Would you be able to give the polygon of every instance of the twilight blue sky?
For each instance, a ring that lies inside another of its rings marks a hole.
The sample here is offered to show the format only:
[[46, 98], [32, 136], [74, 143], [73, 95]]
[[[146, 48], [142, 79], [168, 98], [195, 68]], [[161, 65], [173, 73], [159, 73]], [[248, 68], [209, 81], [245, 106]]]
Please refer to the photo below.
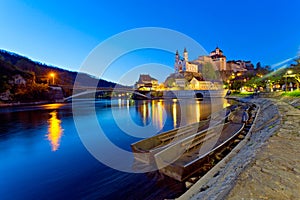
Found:
[[[24, 55], [34, 60], [72, 70], [79, 70], [80, 66], [91, 50], [104, 40], [120, 32], [139, 27], [162, 27], [176, 30], [193, 38], [209, 52], [215, 48], [217, 44], [224, 52], [228, 59], [239, 59], [250, 60], [254, 63], [261, 61], [263, 65], [271, 65], [296, 55], [299, 49], [300, 41], [299, 10], [300, 0], [280, 1], [265, 1], [259, 0], [245, 1], [235, 0], [227, 1], [223, 0], [205, 1], [196, 0], [192, 1], [143, 1], [139, 0], [131, 1], [60, 1], [56, 0], [48, 1], [36, 1], [0, 0], [0, 48]], [[112, 81], [119, 79], [122, 73], [139, 65], [149, 62], [155, 62], [167, 65], [173, 65], [173, 55], [154, 51], [136, 52], [114, 63], [115, 67], [103, 77]], [[197, 52], [191, 52], [190, 60], [196, 58]], [[168, 72], [157, 74], [159, 81]], [[131, 79], [136, 79], [138, 75], [127, 77]], [[157, 71], [150, 68], [148, 73]], [[131, 82], [127, 80], [125, 83], [131, 84]]]

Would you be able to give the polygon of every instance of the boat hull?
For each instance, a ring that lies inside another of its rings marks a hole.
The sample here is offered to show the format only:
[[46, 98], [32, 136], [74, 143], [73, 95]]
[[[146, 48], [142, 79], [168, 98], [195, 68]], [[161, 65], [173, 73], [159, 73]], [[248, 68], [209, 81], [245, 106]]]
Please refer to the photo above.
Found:
[[174, 129], [143, 140], [139, 141], [130, 145], [135, 159], [139, 161], [147, 164], [151, 164], [155, 162], [154, 156], [158, 153], [167, 148], [171, 145], [175, 144], [194, 134], [198, 133], [198, 134], [204, 131], [209, 129], [210, 127], [214, 127], [227, 121], [229, 116], [234, 113], [238, 106], [232, 105], [210, 116], [210, 119], [205, 120], [195, 123]]
[[224, 125], [220, 125], [214, 129], [205, 133], [205, 138], [197, 139], [198, 136], [195, 135], [194, 138], [188, 138], [183, 140], [179, 143], [173, 145], [160, 152], [155, 155], [156, 164], [160, 172], [179, 181], [183, 181], [192, 175], [200, 171], [203, 166], [204, 168], [204, 163], [210, 163], [210, 155], [214, 155], [221, 151], [224, 147], [228, 146], [230, 142], [234, 141], [235, 139], [243, 129], [245, 125], [244, 123], [228, 123]]

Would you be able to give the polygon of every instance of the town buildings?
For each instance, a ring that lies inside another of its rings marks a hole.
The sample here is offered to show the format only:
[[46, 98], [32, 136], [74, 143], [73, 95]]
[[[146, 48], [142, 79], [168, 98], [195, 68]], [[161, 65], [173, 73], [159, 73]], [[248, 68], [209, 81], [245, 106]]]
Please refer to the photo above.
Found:
[[250, 61], [246, 61], [238, 60], [237, 61], [233, 60], [227, 62], [227, 59], [222, 50], [217, 46], [210, 54], [206, 56], [204, 55], [199, 56], [197, 59], [189, 61], [188, 58], [188, 52], [186, 48], [185, 48], [183, 53], [183, 57], [181, 58], [179, 52], [178, 54], [178, 50], [176, 51], [175, 58], [174, 69], [176, 73], [181, 72], [190, 72], [201, 73], [202, 66], [207, 63], [209, 63], [213, 65], [215, 71], [224, 71], [241, 72], [245, 72], [249, 70], [253, 70], [254, 69], [253, 65]]
[[152, 77], [148, 74], [140, 74], [139, 80], [136, 82], [135, 87], [136, 89], [143, 90], [152, 90], [157, 88], [158, 86], [158, 80]]
[[[175, 54], [174, 69], [174, 73], [170, 74], [166, 79], [164, 83], [164, 87], [171, 89], [180, 89], [203, 90], [207, 90], [220, 89], [223, 87], [223, 83], [230, 78], [228, 77], [236, 74], [240, 76], [248, 71], [254, 70], [254, 66], [250, 61], [234, 60], [228, 61], [225, 55], [221, 49], [217, 46], [209, 55], [200, 55], [197, 59], [189, 60], [188, 52], [185, 47], [182, 56], [181, 56], [177, 50]], [[141, 90], [154, 90], [162, 87], [158, 87], [158, 81], [154, 78], [149, 75], [145, 74], [141, 74], [138, 80], [135, 85], [135, 88]], [[218, 73], [221, 75], [219, 79], [217, 78], [207, 78], [205, 69], [203, 68], [209, 66], [211, 73]]]

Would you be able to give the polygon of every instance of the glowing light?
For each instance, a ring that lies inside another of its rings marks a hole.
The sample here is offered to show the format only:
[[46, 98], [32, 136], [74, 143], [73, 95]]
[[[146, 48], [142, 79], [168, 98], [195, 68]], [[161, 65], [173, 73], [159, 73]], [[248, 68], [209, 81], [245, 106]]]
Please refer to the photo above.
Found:
[[196, 121], [199, 122], [201, 118], [200, 113], [201, 115], [200, 110], [200, 106], [201, 106], [199, 101], [196, 101], [196, 114], [195, 112], [196, 116]]
[[159, 101], [157, 105], [158, 109], [157, 107], [158, 113], [158, 119], [159, 129], [161, 130], [163, 127], [163, 108], [164, 110], [163, 106], [162, 101]]
[[55, 74], [54, 73], [50, 73], [50, 77], [52, 77], [52, 84], [54, 85], [55, 82], [54, 81]]
[[143, 124], [146, 125], [147, 113], [147, 107], [146, 103], [143, 103], [142, 111], [143, 110], [142, 112], [143, 114]]
[[118, 101], [118, 105], [120, 109], [122, 106], [122, 101], [119, 97]]
[[177, 104], [174, 102], [172, 106], [173, 121], [173, 126], [174, 128], [177, 127]]
[[57, 111], [54, 111], [50, 113], [51, 117], [48, 121], [49, 124], [47, 137], [51, 144], [52, 150], [53, 151], [57, 151], [59, 146], [60, 146], [60, 140], [63, 133], [63, 130], [61, 126], [61, 119], [60, 121], [57, 117]]
[[40, 106], [44, 109], [57, 109], [63, 106], [65, 104], [59, 103], [53, 103], [51, 104], [45, 104]]
[[161, 130], [163, 126], [164, 114], [164, 108], [163, 103], [165, 102], [161, 101], [152, 101], [152, 122], [155, 126], [156, 128], [157, 126], [158, 130]]
[[231, 104], [226, 101], [224, 101], [223, 104], [223, 108], [225, 108], [231, 105]]

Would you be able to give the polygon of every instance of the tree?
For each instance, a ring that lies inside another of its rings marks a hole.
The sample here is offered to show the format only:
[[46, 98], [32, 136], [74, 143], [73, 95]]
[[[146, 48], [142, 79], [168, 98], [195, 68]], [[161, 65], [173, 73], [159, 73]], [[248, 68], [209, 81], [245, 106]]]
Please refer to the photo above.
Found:
[[214, 69], [213, 65], [212, 64], [208, 62], [209, 63], [205, 63], [202, 67], [202, 71], [201, 72], [204, 79], [205, 80], [209, 81], [210, 80], [214, 80], [218, 79], [218, 77], [215, 70]]
[[256, 70], [260, 70], [262, 67], [261, 68], [261, 63], [259, 61], [256, 65]]

